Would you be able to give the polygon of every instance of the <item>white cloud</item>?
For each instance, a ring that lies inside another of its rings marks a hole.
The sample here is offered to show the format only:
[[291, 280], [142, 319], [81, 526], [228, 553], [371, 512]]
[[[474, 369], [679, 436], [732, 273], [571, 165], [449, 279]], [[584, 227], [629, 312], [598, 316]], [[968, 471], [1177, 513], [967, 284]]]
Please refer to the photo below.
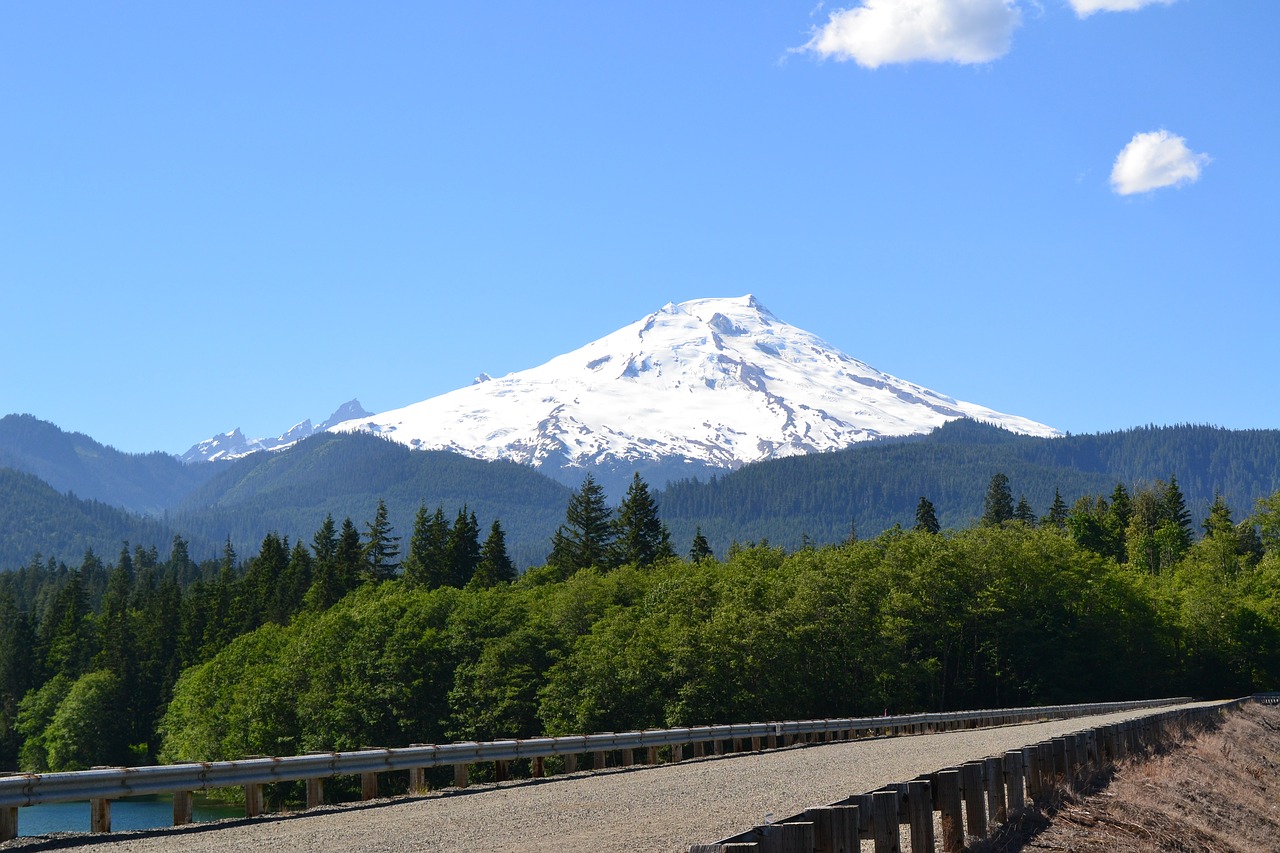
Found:
[[1128, 195], [1191, 182], [1198, 180], [1202, 167], [1211, 161], [1207, 154], [1192, 152], [1186, 145], [1185, 138], [1160, 130], [1153, 132], [1136, 134], [1117, 157], [1111, 175], [1112, 188], [1117, 194]]
[[1135, 11], [1145, 6], [1157, 3], [1166, 5], [1170, 4], [1176, 0], [1070, 0], [1072, 6], [1080, 18], [1084, 18], [1096, 12], [1103, 11]]
[[952, 62], [970, 64], [989, 62], [1006, 54], [1009, 50], [1013, 31], [1020, 24], [1021, 16], [1014, 0], [862, 0], [862, 5], [832, 12], [827, 24], [816, 32], [812, 40], [800, 49], [841, 60], [853, 60], [863, 67], [874, 68], [884, 64], [918, 61]]

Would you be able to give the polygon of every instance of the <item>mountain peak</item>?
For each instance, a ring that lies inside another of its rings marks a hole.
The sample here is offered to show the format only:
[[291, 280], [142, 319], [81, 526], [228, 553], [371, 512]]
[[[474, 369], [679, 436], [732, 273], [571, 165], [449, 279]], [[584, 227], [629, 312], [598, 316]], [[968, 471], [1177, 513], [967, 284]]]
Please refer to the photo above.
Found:
[[752, 293], [740, 297], [699, 299], [667, 305], [636, 322], [540, 366], [469, 386], [422, 402], [335, 427], [339, 431], [367, 430], [420, 449], [446, 449], [483, 459], [508, 459], [550, 469], [674, 465], [732, 468], [763, 459], [832, 450], [879, 437], [925, 433], [950, 420], [968, 417], [1034, 435], [1058, 435], [1051, 427], [954, 399], [885, 374], [839, 351], [816, 336], [779, 320]]

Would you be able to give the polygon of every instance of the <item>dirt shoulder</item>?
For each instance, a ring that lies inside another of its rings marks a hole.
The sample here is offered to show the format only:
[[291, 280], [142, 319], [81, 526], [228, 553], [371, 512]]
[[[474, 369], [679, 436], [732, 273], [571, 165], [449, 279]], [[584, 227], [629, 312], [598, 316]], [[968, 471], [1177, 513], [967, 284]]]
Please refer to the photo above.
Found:
[[1067, 795], [1046, 822], [1028, 815], [1034, 835], [987, 846], [989, 851], [1070, 851], [1074, 853], [1155, 853], [1162, 850], [1178, 853], [1251, 853], [1280, 850], [1280, 707], [1249, 705], [1230, 715], [1218, 729], [1185, 733], [1176, 744], [1145, 760], [1121, 763], [1108, 786], [1090, 795]]

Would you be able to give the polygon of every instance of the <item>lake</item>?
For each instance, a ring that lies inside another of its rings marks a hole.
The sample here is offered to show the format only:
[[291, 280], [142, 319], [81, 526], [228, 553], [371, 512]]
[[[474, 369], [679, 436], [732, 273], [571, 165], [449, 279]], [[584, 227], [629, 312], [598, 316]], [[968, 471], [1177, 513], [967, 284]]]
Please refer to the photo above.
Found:
[[[34, 836], [57, 832], [90, 832], [90, 807], [88, 801], [45, 804], [19, 808], [18, 813], [18, 832], [20, 836]], [[163, 828], [172, 826], [172, 798], [168, 796], [150, 796], [111, 801], [112, 831], [118, 831]], [[231, 817], [244, 817], [244, 806], [230, 806], [196, 798], [193, 815], [195, 821], [208, 821]]]

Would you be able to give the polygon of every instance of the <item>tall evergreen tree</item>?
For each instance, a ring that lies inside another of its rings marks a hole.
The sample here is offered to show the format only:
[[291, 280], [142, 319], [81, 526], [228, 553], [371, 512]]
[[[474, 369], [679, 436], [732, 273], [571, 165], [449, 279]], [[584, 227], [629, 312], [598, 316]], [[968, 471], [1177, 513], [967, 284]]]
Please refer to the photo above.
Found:
[[984, 507], [981, 523], [985, 525], [997, 526], [1013, 519], [1014, 505], [1008, 478], [1004, 473], [996, 473], [991, 480], [984, 501]]
[[488, 535], [480, 550], [480, 562], [469, 584], [470, 586], [489, 587], [512, 582], [517, 578], [517, 571], [507, 552], [504, 532], [499, 521], [495, 519], [492, 524]]
[[349, 516], [342, 520], [342, 528], [338, 533], [338, 547], [334, 549], [334, 584], [338, 591], [338, 598], [342, 598], [358, 586], [365, 570], [365, 547], [360, 541], [360, 532]]
[[940, 526], [933, 503], [926, 496], [921, 496], [917, 505], [915, 516], [916, 521], [914, 529], [925, 533], [936, 534], [940, 532]]
[[611, 523], [612, 513], [606, 502], [604, 490], [588, 473], [580, 489], [571, 496], [566, 512], [566, 521], [555, 532], [547, 564], [558, 570], [561, 576], [566, 577], [582, 569], [594, 566], [606, 570], [612, 567], [614, 531]]
[[668, 530], [659, 517], [657, 505], [650, 493], [647, 485], [637, 471], [613, 521], [616, 553], [615, 563], [650, 567], [660, 560], [674, 557], [674, 550], [671, 545]]
[[328, 513], [312, 541], [312, 548], [314, 556], [312, 567], [312, 579], [304, 599], [305, 607], [309, 610], [317, 611], [326, 609], [338, 601], [346, 592], [342, 585], [337, 562], [338, 540], [337, 529], [332, 515]]
[[1208, 515], [1202, 524], [1206, 537], [1211, 537], [1217, 535], [1228, 535], [1234, 538], [1236, 534], [1236, 530], [1231, 511], [1220, 492], [1215, 491], [1213, 503], [1210, 507]]
[[376, 582], [392, 579], [400, 567], [398, 562], [400, 537], [392, 534], [392, 527], [388, 518], [388, 510], [384, 500], [379, 498], [374, 520], [366, 523], [364, 554], [366, 566], [366, 577]]
[[475, 514], [465, 504], [458, 512], [448, 538], [449, 570], [449, 585], [461, 588], [466, 586], [475, 574], [482, 556], [480, 543], [478, 522]]

